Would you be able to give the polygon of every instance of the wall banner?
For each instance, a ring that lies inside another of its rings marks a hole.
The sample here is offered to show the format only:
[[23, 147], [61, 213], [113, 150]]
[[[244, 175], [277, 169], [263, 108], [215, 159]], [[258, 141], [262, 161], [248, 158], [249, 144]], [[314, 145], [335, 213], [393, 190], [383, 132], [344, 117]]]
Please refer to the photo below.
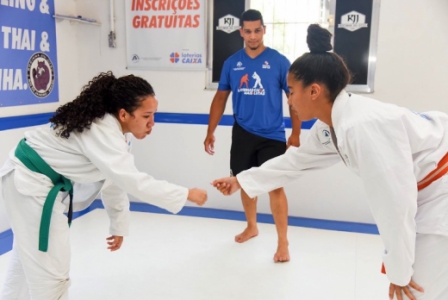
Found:
[[365, 0], [361, 1], [345, 0], [337, 0], [334, 5], [334, 52], [343, 57], [352, 75], [352, 83], [347, 87], [347, 91], [371, 93], [374, 91], [374, 79], [376, 64], [376, 58], [377, 38], [379, 19], [379, 4], [380, 0]]
[[240, 34], [239, 29], [241, 25], [240, 18], [241, 14], [245, 11], [245, 1], [237, 0], [228, 0], [224, 1], [220, 0], [214, 0], [213, 11], [213, 28], [212, 32], [213, 36], [213, 43], [212, 56], [213, 60], [212, 67], [212, 82], [219, 82], [220, 77], [223, 65], [226, 59], [244, 47], [244, 41]]
[[163, 70], [206, 70], [205, 21], [205, 0], [168, 0], [164, 1], [154, 0], [125, 0], [127, 52], [127, 68], [132, 69]]
[[54, 0], [0, 0], [0, 107], [58, 102], [59, 98], [55, 20], [54, 16]]

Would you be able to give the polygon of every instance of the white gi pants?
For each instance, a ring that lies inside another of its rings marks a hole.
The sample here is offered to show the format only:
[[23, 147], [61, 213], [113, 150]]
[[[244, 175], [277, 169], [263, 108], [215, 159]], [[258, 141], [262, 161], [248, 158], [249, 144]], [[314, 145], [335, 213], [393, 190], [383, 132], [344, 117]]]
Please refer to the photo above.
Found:
[[[49, 236], [48, 252], [42, 252], [38, 250], [40, 221], [45, 197], [52, 185], [48, 178], [43, 177], [38, 187], [36, 182], [29, 181], [30, 187], [23, 186], [23, 180], [15, 180], [16, 169], [2, 178], [2, 188], [4, 201], [14, 237], [12, 256], [7, 272], [3, 289], [0, 300], [23, 299], [24, 290], [29, 289], [29, 295], [24, 299], [39, 300], [45, 300], [68, 299], [70, 254], [69, 229], [66, 216], [64, 215], [65, 205], [61, 203], [60, 196], [56, 199], [51, 217], [51, 222]], [[33, 196], [29, 192], [33, 190], [37, 191]]]
[[[410, 289], [417, 300], [448, 300], [448, 224], [446, 220], [448, 220], [448, 174], [447, 174], [419, 192], [418, 197], [418, 201], [419, 205], [417, 215], [417, 232], [415, 257], [415, 261], [413, 266], [414, 272], [412, 279], [426, 291], [423, 293]], [[404, 294], [402, 299], [409, 299]]]
[[[421, 293], [412, 289], [411, 290], [417, 300], [448, 300], [448, 237], [440, 235], [422, 234], [417, 234], [415, 262], [413, 267], [414, 269], [413, 281], [423, 288], [425, 292]], [[403, 295], [403, 299], [407, 299], [407, 296]]]

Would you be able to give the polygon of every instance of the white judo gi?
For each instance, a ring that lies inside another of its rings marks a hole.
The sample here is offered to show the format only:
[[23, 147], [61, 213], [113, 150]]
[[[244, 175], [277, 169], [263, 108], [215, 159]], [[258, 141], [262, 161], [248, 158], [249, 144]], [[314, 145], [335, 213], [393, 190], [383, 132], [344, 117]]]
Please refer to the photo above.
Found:
[[[57, 137], [50, 124], [25, 133], [26, 142], [59, 174], [74, 182], [74, 210], [80, 210], [89, 206], [101, 189], [102, 201], [110, 219], [110, 235], [123, 236], [128, 235], [129, 219], [130, 215], [128, 193], [143, 201], [165, 209], [173, 213], [179, 212], [187, 200], [188, 189], [165, 181], [157, 180], [145, 173], [138, 171], [134, 163], [134, 158], [130, 152], [130, 134], [123, 134], [120, 124], [114, 116], [106, 114], [103, 119], [98, 119], [91, 124], [91, 128], [81, 133], [71, 132], [69, 139]], [[24, 288], [28, 287], [31, 300], [68, 299], [70, 251], [67, 217], [63, 214], [67, 207], [62, 203], [63, 193], [56, 200], [51, 217], [48, 252], [38, 251], [39, 237], [39, 226], [44, 202], [53, 184], [47, 176], [31, 171], [16, 158], [12, 150], [9, 158], [0, 171], [3, 198], [14, 235], [12, 259], [8, 271], [1, 299], [18, 299]]]
[[[242, 188], [251, 198], [286, 185], [300, 177], [306, 171], [323, 169], [343, 160], [347, 167], [361, 177], [368, 197], [368, 202], [385, 247], [383, 259], [389, 280], [396, 285], [406, 286], [412, 279], [427, 291], [423, 294], [415, 292], [419, 299], [438, 300], [448, 300], [448, 174], [418, 192], [417, 184], [436, 168], [438, 164], [448, 151], [448, 115], [440, 112], [415, 113], [407, 109], [342, 91], [335, 100], [332, 111], [332, 121], [336, 139], [332, 139], [331, 127], [318, 120], [311, 129], [309, 137], [298, 148], [290, 147], [286, 153], [265, 163], [261, 167], [248, 170], [236, 176]], [[332, 143], [337, 140], [337, 149]]]

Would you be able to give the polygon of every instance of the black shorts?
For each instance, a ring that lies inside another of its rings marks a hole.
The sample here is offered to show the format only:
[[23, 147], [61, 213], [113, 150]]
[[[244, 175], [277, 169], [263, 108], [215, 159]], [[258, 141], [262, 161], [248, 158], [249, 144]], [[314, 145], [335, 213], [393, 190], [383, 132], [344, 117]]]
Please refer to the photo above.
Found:
[[230, 156], [230, 161], [231, 175], [235, 176], [239, 173], [252, 167], [256, 167], [260, 166], [265, 162], [273, 158], [284, 154], [286, 150], [286, 143], [281, 141], [269, 139], [255, 135], [243, 129], [240, 125], [235, 122], [232, 131], [232, 142]]

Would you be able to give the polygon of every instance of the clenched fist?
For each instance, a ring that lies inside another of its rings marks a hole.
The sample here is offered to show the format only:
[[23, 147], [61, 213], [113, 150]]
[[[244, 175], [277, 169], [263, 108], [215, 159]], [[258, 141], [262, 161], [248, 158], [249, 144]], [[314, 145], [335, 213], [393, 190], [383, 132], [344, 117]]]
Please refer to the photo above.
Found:
[[193, 202], [198, 205], [201, 206], [207, 201], [207, 193], [206, 191], [201, 189], [194, 188], [189, 190], [188, 197], [187, 199], [192, 202]]

